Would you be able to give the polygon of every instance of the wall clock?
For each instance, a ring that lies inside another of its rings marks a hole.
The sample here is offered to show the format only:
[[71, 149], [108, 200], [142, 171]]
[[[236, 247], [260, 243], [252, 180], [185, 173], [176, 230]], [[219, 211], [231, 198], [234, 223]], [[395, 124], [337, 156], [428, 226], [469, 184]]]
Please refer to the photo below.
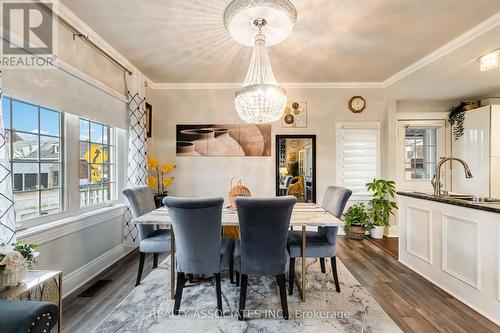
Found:
[[366, 107], [366, 102], [364, 98], [360, 96], [354, 96], [349, 100], [348, 105], [349, 109], [354, 113], [359, 113], [363, 111]]

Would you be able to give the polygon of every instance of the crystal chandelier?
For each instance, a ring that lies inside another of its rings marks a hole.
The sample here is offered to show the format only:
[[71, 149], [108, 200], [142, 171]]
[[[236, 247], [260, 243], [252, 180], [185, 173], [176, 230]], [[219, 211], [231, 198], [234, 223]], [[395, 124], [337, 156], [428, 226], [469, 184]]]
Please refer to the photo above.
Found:
[[[227, 8], [224, 17], [226, 27], [235, 40], [245, 45], [252, 45], [254, 48], [249, 68], [242, 88], [235, 93], [235, 107], [240, 118], [249, 123], [264, 123], [273, 122], [281, 118], [287, 101], [286, 90], [278, 85], [274, 76], [266, 47], [266, 37], [263, 29], [270, 37], [270, 45], [277, 44], [286, 38], [291, 31], [296, 20], [296, 10], [288, 0], [235, 0]], [[269, 29], [269, 20], [274, 23]], [[251, 41], [248, 35], [253, 36]]]

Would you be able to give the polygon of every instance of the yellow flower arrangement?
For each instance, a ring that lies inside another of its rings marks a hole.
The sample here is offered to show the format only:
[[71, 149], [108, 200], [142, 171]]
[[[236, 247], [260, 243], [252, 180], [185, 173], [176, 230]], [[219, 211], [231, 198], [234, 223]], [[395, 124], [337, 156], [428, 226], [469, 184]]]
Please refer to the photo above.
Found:
[[160, 166], [160, 164], [157, 159], [152, 156], [147, 156], [147, 163], [149, 170], [150, 174], [147, 179], [147, 182], [149, 186], [156, 190], [158, 195], [167, 194], [166, 188], [172, 184], [174, 177], [165, 178], [165, 175], [177, 167], [172, 163], [165, 164]]
[[148, 176], [147, 181], [148, 181], [148, 185], [153, 188], [157, 187], [158, 183], [158, 180], [156, 176]]
[[147, 163], [149, 168], [152, 169], [157, 169], [159, 167], [159, 163], [154, 157], [150, 156], [148, 156], [147, 159]]

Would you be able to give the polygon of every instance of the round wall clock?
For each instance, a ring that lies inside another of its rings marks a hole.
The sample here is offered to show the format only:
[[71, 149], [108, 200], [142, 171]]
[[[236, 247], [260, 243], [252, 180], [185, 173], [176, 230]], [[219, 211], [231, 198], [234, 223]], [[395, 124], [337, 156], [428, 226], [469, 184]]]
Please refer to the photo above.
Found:
[[354, 113], [359, 113], [363, 111], [366, 107], [366, 102], [364, 98], [360, 96], [354, 96], [349, 100], [348, 105], [349, 109]]

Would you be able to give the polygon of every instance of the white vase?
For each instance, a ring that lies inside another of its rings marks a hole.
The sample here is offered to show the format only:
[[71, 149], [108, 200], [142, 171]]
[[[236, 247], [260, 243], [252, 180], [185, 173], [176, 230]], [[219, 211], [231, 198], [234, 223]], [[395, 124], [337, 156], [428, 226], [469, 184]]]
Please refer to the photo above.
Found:
[[370, 236], [375, 239], [382, 239], [384, 234], [384, 226], [375, 226], [374, 228], [370, 230]]

